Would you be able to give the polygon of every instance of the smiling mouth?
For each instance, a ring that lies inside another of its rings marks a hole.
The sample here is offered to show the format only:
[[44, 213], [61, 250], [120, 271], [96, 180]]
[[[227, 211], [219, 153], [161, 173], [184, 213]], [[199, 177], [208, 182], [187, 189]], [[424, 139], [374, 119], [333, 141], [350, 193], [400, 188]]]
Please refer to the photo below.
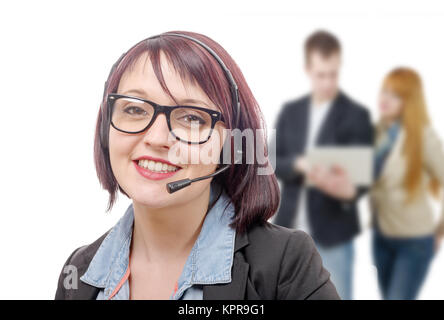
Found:
[[170, 173], [175, 172], [182, 168], [180, 168], [180, 167], [168, 164], [158, 161], [143, 159], [139, 160], [136, 160], [137, 165], [145, 169], [158, 173]]

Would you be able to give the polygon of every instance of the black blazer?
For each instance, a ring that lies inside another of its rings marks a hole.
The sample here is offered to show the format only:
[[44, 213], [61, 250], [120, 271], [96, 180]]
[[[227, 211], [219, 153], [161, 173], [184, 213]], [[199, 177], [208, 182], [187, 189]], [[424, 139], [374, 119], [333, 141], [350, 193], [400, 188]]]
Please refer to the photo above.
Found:
[[[321, 259], [310, 236], [301, 231], [290, 230], [267, 222], [261, 226], [257, 224], [245, 233], [236, 235], [234, 257], [232, 269], [232, 281], [227, 284], [203, 285], [203, 300], [213, 300], [292, 299], [340, 299], [331, 281], [329, 272], [323, 268]], [[63, 283], [66, 276], [62, 269], [59, 279], [55, 299], [65, 299], [69, 300], [80, 299], [84, 300], [96, 299], [100, 289], [84, 283], [78, 279], [78, 289], [65, 289]], [[67, 260], [64, 266], [73, 264], [77, 269], [79, 278], [85, 273], [95, 253], [108, 232], [92, 243], [76, 249]]]
[[[297, 156], [304, 154], [308, 128], [310, 97], [307, 95], [300, 99], [291, 101], [285, 104], [278, 118], [276, 129], [276, 144], [274, 145], [276, 157], [275, 173], [282, 183], [282, 196], [279, 210], [274, 222], [279, 225], [292, 228], [296, 217], [295, 211], [298, 204], [300, 191], [304, 181], [303, 175], [294, 172], [292, 163]], [[353, 201], [340, 201], [325, 194], [314, 188], [310, 188], [307, 194], [308, 221], [311, 228], [311, 236], [319, 243], [324, 246], [332, 246], [352, 239], [360, 230], [356, 201], [366, 190], [360, 187], [357, 196]], [[353, 145], [372, 146], [373, 142], [373, 132], [370, 115], [366, 108], [362, 107], [340, 92], [332, 103], [331, 108], [319, 130], [315, 143], [321, 145], [349, 146]]]

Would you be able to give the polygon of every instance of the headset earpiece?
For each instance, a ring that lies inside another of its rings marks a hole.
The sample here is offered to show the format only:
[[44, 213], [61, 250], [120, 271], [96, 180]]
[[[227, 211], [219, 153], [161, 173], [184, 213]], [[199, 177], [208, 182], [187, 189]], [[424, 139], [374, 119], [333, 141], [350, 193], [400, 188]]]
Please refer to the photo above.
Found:
[[108, 136], [109, 130], [110, 120], [108, 116], [108, 109], [107, 92], [108, 86], [111, 76], [114, 72], [120, 63], [129, 51], [127, 51], [120, 56], [118, 60], [114, 63], [109, 73], [106, 81], [105, 81], [102, 99], [100, 106], [100, 115], [101, 117], [99, 133], [100, 135], [100, 141], [102, 148], [108, 149], [108, 140], [109, 142]]

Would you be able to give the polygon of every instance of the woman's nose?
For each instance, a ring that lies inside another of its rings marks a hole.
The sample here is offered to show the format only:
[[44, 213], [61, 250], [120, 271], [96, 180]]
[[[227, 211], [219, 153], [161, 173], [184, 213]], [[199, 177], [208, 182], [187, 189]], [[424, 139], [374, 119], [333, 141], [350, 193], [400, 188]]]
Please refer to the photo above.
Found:
[[174, 142], [172, 135], [170, 135], [169, 127], [168, 126], [166, 116], [163, 114], [159, 114], [152, 125], [148, 128], [144, 135], [143, 141], [148, 144], [154, 147], [158, 147], [165, 148], [169, 149]]

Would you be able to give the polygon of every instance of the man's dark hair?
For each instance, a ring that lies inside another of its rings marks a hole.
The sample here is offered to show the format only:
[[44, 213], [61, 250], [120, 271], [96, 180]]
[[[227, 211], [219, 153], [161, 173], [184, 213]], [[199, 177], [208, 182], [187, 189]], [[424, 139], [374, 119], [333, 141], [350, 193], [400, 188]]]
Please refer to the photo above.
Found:
[[336, 36], [327, 31], [320, 30], [313, 33], [306, 39], [305, 44], [305, 61], [308, 62], [310, 54], [314, 52], [319, 52], [322, 56], [326, 58], [336, 53], [340, 53], [341, 49], [340, 43]]

